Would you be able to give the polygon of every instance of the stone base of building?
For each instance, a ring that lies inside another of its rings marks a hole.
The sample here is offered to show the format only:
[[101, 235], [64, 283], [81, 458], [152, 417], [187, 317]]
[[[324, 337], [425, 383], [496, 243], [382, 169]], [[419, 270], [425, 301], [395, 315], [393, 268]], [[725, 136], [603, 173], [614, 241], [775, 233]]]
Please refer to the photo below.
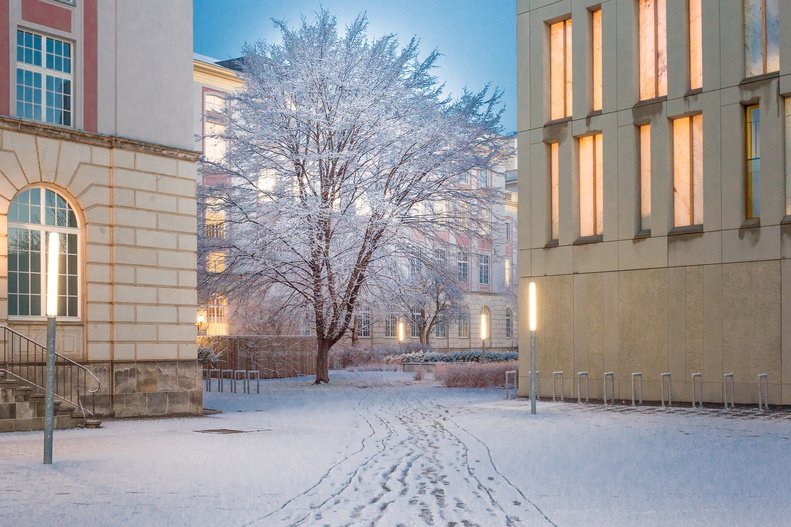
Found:
[[156, 361], [116, 362], [93, 362], [86, 365], [98, 376], [102, 384], [101, 389], [93, 396], [86, 397], [83, 403], [88, 409], [94, 406], [96, 415], [100, 417], [115, 417], [119, 418], [157, 416], [201, 415], [203, 407], [203, 393], [201, 383], [201, 371], [196, 360], [178, 361]]

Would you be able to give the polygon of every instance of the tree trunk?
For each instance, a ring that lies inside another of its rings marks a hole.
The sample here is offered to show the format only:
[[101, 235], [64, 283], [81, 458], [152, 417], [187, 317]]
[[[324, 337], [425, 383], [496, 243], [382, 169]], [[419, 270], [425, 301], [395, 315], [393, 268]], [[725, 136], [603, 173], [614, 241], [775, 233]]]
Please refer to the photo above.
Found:
[[327, 341], [320, 337], [317, 337], [317, 345], [316, 366], [315, 379], [314, 384], [329, 383], [329, 375], [328, 371], [329, 367], [329, 351], [331, 346]]

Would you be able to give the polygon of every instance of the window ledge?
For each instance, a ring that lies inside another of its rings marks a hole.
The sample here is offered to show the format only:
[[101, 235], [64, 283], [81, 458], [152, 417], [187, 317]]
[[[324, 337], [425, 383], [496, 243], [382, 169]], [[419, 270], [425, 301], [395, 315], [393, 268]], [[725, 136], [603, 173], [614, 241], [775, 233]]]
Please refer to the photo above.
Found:
[[761, 226], [760, 218], [752, 218], [748, 219], [745, 219], [741, 226], [740, 225], [740, 229], [746, 229], [750, 228], [759, 227]]
[[695, 88], [697, 89], [692, 89], [687, 91], [684, 96], [685, 97], [690, 97], [699, 95], [703, 93], [703, 89], [701, 88]]
[[775, 71], [777, 72], [772, 72], [768, 73], [745, 78], [741, 81], [739, 85], [741, 86], [749, 84], [754, 83], [765, 81], [777, 78], [779, 78], [779, 71]]
[[783, 224], [791, 224], [791, 215], [788, 215], [784, 216], [780, 223]]
[[662, 103], [667, 101], [667, 96], [662, 96], [649, 99], [641, 100], [634, 104], [633, 108], [637, 108]]
[[558, 247], [559, 245], [559, 240], [557, 239], [551, 239], [545, 244], [544, 248], [551, 248]]
[[550, 127], [555, 125], [564, 124], [572, 121], [572, 116], [567, 116], [565, 117], [556, 119], [548, 121], [545, 123], [544, 127]]
[[602, 115], [602, 110], [595, 110], [590, 112], [589, 112], [586, 117], [586, 118], [590, 118]]
[[649, 229], [642, 229], [637, 232], [634, 236], [634, 240], [639, 240], [646, 239], [651, 237], [651, 230]]
[[590, 236], [582, 236], [576, 239], [573, 243], [575, 245], [582, 245], [589, 244], [598, 243], [603, 241], [603, 235], [594, 235]]
[[691, 234], [702, 234], [704, 231], [702, 224], [697, 224], [693, 225], [681, 226], [674, 227], [670, 230], [668, 234], [669, 236]]

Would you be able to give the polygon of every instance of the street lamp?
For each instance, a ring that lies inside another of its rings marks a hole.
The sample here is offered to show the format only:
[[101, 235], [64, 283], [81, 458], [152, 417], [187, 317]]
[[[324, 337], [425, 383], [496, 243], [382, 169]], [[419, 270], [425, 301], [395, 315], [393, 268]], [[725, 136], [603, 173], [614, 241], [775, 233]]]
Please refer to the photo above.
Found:
[[58, 271], [60, 242], [58, 233], [49, 233], [48, 240], [47, 263], [47, 292], [46, 304], [47, 326], [47, 378], [45, 396], [45, 424], [44, 447], [44, 464], [52, 464], [54, 419], [55, 356], [56, 340], [56, 321], [58, 300], [57, 296], [59, 269]]
[[537, 319], [536, 290], [536, 286], [534, 282], [530, 282], [528, 291], [529, 301], [529, 308], [528, 312], [529, 318], [530, 342], [530, 386], [531, 414], [536, 414], [536, 404], [537, 392], [536, 387], [537, 383], [536, 366], [536, 341]]
[[485, 347], [486, 339], [488, 335], [488, 318], [485, 312], [482, 310], [480, 317], [480, 337], [482, 341], [482, 350], [480, 360], [480, 362], [486, 362], [486, 354]]

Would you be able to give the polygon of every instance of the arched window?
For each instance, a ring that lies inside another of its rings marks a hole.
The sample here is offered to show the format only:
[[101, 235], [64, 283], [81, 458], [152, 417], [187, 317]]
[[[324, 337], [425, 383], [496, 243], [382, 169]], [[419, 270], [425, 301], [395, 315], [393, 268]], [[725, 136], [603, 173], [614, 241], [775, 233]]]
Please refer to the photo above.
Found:
[[58, 316], [76, 318], [80, 316], [79, 227], [75, 212], [67, 200], [55, 191], [47, 188], [33, 187], [18, 193], [11, 202], [8, 213], [8, 316], [13, 317], [40, 317], [44, 315], [46, 287], [46, 256], [45, 252], [47, 233], [57, 232], [60, 240], [59, 276], [58, 285]]
[[506, 308], [505, 317], [505, 338], [513, 338], [513, 313], [511, 307]]

